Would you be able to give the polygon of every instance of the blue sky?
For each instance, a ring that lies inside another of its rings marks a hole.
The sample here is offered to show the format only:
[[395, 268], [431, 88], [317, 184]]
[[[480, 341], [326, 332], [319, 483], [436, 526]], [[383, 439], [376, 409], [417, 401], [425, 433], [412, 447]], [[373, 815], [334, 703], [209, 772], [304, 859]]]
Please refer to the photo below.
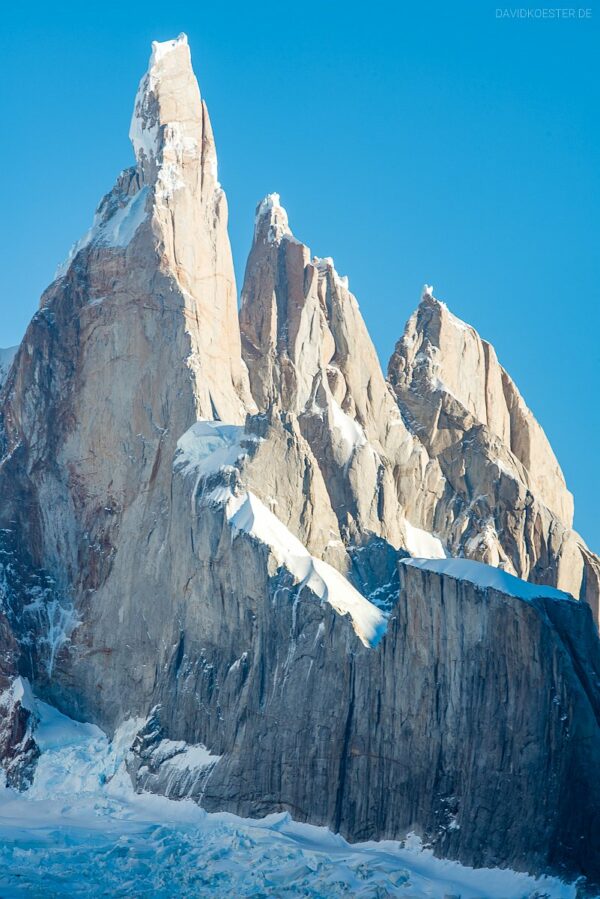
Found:
[[90, 223], [97, 201], [133, 158], [127, 135], [134, 93], [147, 64], [151, 41], [188, 33], [195, 67], [215, 127], [222, 182], [228, 194], [232, 244], [240, 282], [251, 237], [255, 205], [266, 192], [279, 191], [294, 231], [318, 255], [333, 255], [340, 273], [348, 275], [384, 365], [427, 280], [452, 309], [490, 339], [548, 434], [576, 498], [576, 524], [593, 548], [600, 549], [599, 402], [599, 282], [600, 145], [599, 8], [589, 20], [498, 20], [494, 3], [376, 3], [336, 2], [206, 4], [131, 0], [128, 4], [37, 3], [5, 5], [0, 32], [0, 94], [4, 123], [0, 154], [4, 205], [0, 225], [3, 260], [0, 277], [0, 346], [17, 343], [57, 265]]

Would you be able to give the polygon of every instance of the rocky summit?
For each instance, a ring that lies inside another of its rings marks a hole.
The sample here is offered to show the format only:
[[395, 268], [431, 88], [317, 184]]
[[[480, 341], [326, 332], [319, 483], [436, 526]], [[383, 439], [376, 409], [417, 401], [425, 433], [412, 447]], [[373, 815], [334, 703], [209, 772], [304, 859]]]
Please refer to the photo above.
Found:
[[9, 786], [27, 791], [40, 756], [34, 695], [72, 718], [129, 736], [126, 768], [135, 788], [253, 817], [286, 810], [297, 821], [325, 825], [352, 841], [419, 836], [436, 854], [476, 867], [505, 867], [594, 884], [600, 880], [600, 647], [597, 632], [600, 562], [573, 528], [573, 500], [549, 441], [489, 343], [447, 309], [427, 285], [384, 374], [347, 278], [295, 236], [277, 193], [259, 202], [239, 312], [223, 191], [208, 111], [193, 73], [187, 38], [183, 36], [153, 46], [149, 67], [138, 88], [130, 132], [136, 160], [99, 204], [92, 226], [59, 269], [17, 350], [0, 352], [0, 760]]

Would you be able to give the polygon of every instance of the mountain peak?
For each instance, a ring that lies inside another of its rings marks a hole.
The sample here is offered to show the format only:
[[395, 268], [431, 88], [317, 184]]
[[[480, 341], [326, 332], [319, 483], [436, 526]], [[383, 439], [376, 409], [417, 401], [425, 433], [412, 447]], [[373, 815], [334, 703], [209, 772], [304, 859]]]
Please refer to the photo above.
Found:
[[[398, 839], [417, 833], [432, 851], [489, 871], [489, 863], [542, 872], [552, 863], [562, 876], [600, 877], [595, 827], [600, 803], [599, 646], [589, 609], [564, 594], [599, 600], [600, 562], [571, 529], [572, 501], [546, 438], [490, 346], [437, 300], [428, 284], [395, 352], [387, 382], [357, 303], [329, 257], [317, 258], [293, 236], [277, 193], [259, 203], [239, 315], [224, 193], [216, 180], [216, 151], [209, 117], [194, 75], [185, 36], [155, 45], [136, 98], [132, 135], [137, 159], [100, 203], [94, 225], [69, 258], [64, 275], [50, 285], [15, 357], [0, 349], [0, 375], [10, 367], [0, 398], [0, 787], [27, 787], [51, 726], [60, 758], [72, 737], [29, 698], [21, 676], [30, 676], [33, 690], [78, 718], [75, 728], [90, 734], [94, 777], [111, 769], [128, 795], [149, 790], [215, 810], [255, 817], [284, 809], [355, 840]], [[64, 802], [63, 761], [53, 775], [45, 757], [36, 772], [34, 789], [22, 817], [45, 782], [50, 805]], [[112, 737], [111, 748], [98, 750], [98, 725]], [[80, 815], [110, 796], [96, 793]]]
[[[115, 257], [120, 259], [119, 284], [113, 277], [110, 291], [97, 287], [105, 309], [120, 291], [137, 300], [141, 293], [146, 299], [156, 290], [154, 278], [166, 279], [170, 310], [183, 343], [166, 365], [172, 374], [177, 365], [187, 381], [192, 373], [192, 404], [197, 417], [222, 417], [231, 422], [242, 420], [253, 407], [241, 354], [234, 269], [227, 230], [227, 201], [217, 179], [217, 155], [210, 119], [194, 73], [187, 39], [184, 33], [174, 40], [153, 43], [148, 68], [140, 81], [135, 100], [130, 132], [137, 164], [123, 172], [99, 206], [91, 229], [78, 241], [57, 273], [58, 283], [74, 268], [75, 279], [85, 279], [85, 294], [96, 283], [103, 283]], [[171, 352], [157, 330], [153, 349], [156, 355]], [[56, 304], [68, 304], [69, 296], [56, 296]], [[159, 293], [158, 308], [164, 308], [164, 295]], [[138, 386], [134, 380], [130, 386], [132, 394]]]
[[313, 257], [313, 263], [321, 277], [327, 277], [328, 274], [339, 288], [349, 290], [349, 280], [348, 276], [340, 276], [335, 267], [334, 261], [332, 257]]
[[[411, 414], [421, 421], [425, 407], [433, 409], [438, 401], [450, 403], [455, 417], [459, 407], [474, 420], [485, 426], [524, 467], [527, 472], [529, 488], [566, 528], [571, 528], [573, 520], [573, 498], [567, 489], [562, 471], [545, 434], [508, 374], [498, 361], [494, 348], [470, 325], [454, 315], [445, 303], [433, 297], [433, 288], [425, 284], [419, 306], [410, 319], [389, 363], [388, 376], [400, 403], [411, 403]], [[439, 436], [437, 420], [431, 434]], [[438, 450], [428, 443], [428, 450], [437, 455]]]
[[157, 185], [168, 196], [182, 184], [183, 179], [178, 173], [184, 165], [201, 163], [204, 170], [211, 175], [214, 186], [218, 189], [216, 153], [207, 114], [193, 69], [186, 34], [181, 34], [177, 39], [153, 43], [148, 69], [141, 79], [136, 96], [129, 134], [134, 150], [138, 167], [145, 183]]
[[287, 210], [281, 205], [279, 193], [271, 193], [266, 195], [256, 208], [255, 221], [255, 242], [261, 237], [269, 243], [279, 243], [283, 237], [293, 237], [288, 221]]
[[163, 42], [155, 41], [152, 42], [152, 52], [150, 60], [150, 69], [170, 52], [182, 46], [189, 47], [187, 35], [183, 32], [175, 39], [168, 40]]
[[423, 308], [428, 310], [426, 315], [427, 327], [431, 328], [432, 323], [435, 323], [436, 332], [443, 323], [446, 327], [450, 327], [462, 331], [474, 331], [473, 327], [455, 315], [444, 301], [437, 298], [434, 294], [434, 289], [432, 285], [424, 284], [422, 290], [420, 303], [410, 321], [416, 320]]

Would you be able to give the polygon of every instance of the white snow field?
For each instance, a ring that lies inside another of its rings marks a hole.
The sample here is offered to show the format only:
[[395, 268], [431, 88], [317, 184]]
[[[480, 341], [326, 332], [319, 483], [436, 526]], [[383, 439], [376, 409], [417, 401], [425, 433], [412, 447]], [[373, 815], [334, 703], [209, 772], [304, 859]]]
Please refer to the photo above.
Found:
[[404, 523], [406, 539], [406, 547], [412, 556], [421, 558], [426, 557], [429, 559], [442, 559], [446, 558], [446, 552], [440, 539], [428, 532], [413, 525], [407, 519]]
[[244, 897], [404, 897], [412, 899], [575, 899], [575, 888], [552, 878], [535, 878], [505, 870], [475, 870], [435, 858], [415, 837], [404, 846], [391, 841], [350, 845], [324, 828], [294, 823], [287, 814], [275, 814], [261, 820], [241, 819], [229, 814], [207, 814], [191, 801], [178, 802], [147, 794], [135, 795], [122, 762], [140, 722], [131, 721], [122, 726], [111, 743], [95, 725], [76, 723], [27, 693], [27, 701], [41, 720], [36, 733], [42, 753], [32, 787], [24, 794], [0, 787], [0, 898], [52, 899], [56, 897], [211, 897], [233, 899]]
[[549, 586], [535, 584], [521, 579], [499, 568], [476, 561], [462, 558], [412, 558], [401, 560], [402, 564], [415, 568], [445, 575], [455, 579], [469, 582], [483, 589], [492, 588], [513, 597], [526, 601], [541, 598], [578, 602], [570, 594]]

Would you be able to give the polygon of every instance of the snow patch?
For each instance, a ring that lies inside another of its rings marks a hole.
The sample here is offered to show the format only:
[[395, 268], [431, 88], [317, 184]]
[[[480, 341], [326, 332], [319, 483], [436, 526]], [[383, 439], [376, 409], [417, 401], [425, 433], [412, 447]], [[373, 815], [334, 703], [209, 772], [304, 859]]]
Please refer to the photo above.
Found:
[[[163, 132], [161, 162], [157, 175], [156, 188], [156, 198], [159, 203], [172, 198], [174, 192], [184, 187], [185, 183], [182, 176], [183, 168], [186, 160], [199, 159], [200, 153], [197, 139], [185, 133], [185, 126], [178, 122], [173, 122], [164, 126]], [[208, 161], [217, 187], [218, 188], [216, 155]]]
[[166, 56], [179, 47], [188, 45], [187, 36], [182, 32], [177, 39], [162, 42], [152, 41], [152, 49], [148, 69], [140, 82], [134, 103], [134, 108], [129, 131], [129, 137], [134, 149], [136, 159], [141, 165], [146, 160], [151, 160], [155, 158], [158, 150], [158, 142], [159, 130], [153, 94], [160, 79], [157, 69]]
[[175, 741], [164, 739], [160, 743], [156, 751], [153, 755], [153, 759], [159, 764], [164, 764], [182, 771], [192, 771], [199, 770], [213, 765], [220, 760], [221, 756], [211, 754], [204, 744], [189, 744], [184, 741]]
[[402, 564], [469, 582], [482, 589], [491, 588], [513, 597], [528, 601], [538, 598], [545, 598], [577, 602], [570, 594], [549, 586], [534, 584], [523, 580], [501, 569], [472, 560], [458, 558], [448, 559], [415, 558], [400, 560]]
[[339, 460], [343, 466], [347, 464], [356, 450], [367, 444], [367, 439], [363, 429], [357, 421], [346, 414], [335, 400], [331, 398], [330, 402], [332, 425], [334, 432], [337, 437], [337, 445]]
[[180, 46], [188, 46], [188, 39], [186, 34], [182, 31], [176, 39], [168, 40], [163, 42], [153, 41], [149, 67], [151, 69], [171, 52]]
[[246, 442], [258, 442], [259, 438], [245, 433], [244, 426], [224, 424], [218, 421], [199, 420], [178, 439], [174, 465], [185, 472], [193, 471], [202, 478], [234, 466], [236, 462], [246, 455], [247, 451], [242, 445], [242, 440]]
[[55, 279], [64, 276], [67, 272], [71, 264], [79, 252], [90, 245], [105, 247], [125, 248], [130, 244], [137, 230], [147, 216], [146, 203], [149, 188], [145, 187], [129, 198], [123, 206], [117, 208], [115, 212], [107, 219], [102, 219], [97, 212], [91, 228], [86, 232], [82, 238], [73, 245], [66, 259], [56, 270]]
[[0, 706], [11, 708], [10, 707], [19, 702], [23, 708], [31, 712], [35, 712], [35, 700], [28, 680], [18, 675], [0, 695]]
[[324, 274], [330, 273], [336, 286], [345, 290], [349, 290], [349, 281], [348, 276], [340, 276], [335, 269], [335, 264], [332, 257], [326, 257], [320, 258], [315, 256], [313, 262], [319, 273]]
[[[386, 616], [363, 596], [338, 572], [328, 564], [313, 557], [304, 546], [272, 512], [250, 491], [235, 495], [227, 484], [218, 484], [200, 498], [203, 504], [215, 503], [224, 506], [228, 521], [235, 530], [246, 532], [268, 546], [278, 564], [287, 568], [299, 584], [308, 586], [322, 601], [326, 601], [341, 615], [350, 614], [356, 634], [366, 646], [375, 646], [386, 631]], [[242, 443], [257, 442], [260, 438], [246, 433], [243, 426], [226, 424], [216, 421], [201, 420], [197, 422], [179, 438], [174, 463], [175, 468], [185, 474], [192, 473], [197, 477], [192, 500], [195, 504], [200, 481], [218, 473], [234, 469], [237, 463], [248, 454]], [[361, 428], [338, 407], [343, 434], [342, 441], [346, 452], [367, 441]]]
[[93, 242], [99, 246], [103, 246], [123, 248], [129, 245], [139, 227], [146, 218], [146, 199], [149, 189], [145, 187], [128, 200], [126, 204], [118, 209], [111, 218], [99, 228], [97, 236], [93, 238]]
[[407, 519], [404, 524], [406, 539], [406, 547], [412, 556], [421, 558], [442, 559], [446, 558], [447, 554], [440, 539], [429, 532], [412, 525]]
[[267, 221], [268, 223], [267, 241], [270, 243], [279, 243], [283, 237], [294, 240], [296, 242], [289, 227], [288, 218], [286, 210], [281, 206], [279, 193], [270, 193], [260, 203], [257, 208], [255, 218], [255, 241]]
[[147, 95], [151, 90], [150, 77], [147, 73], [140, 83], [134, 104], [134, 108], [129, 131], [129, 138], [133, 147], [137, 163], [142, 166], [145, 160], [152, 160], [156, 157], [159, 131], [158, 123], [155, 112], [151, 110]]

